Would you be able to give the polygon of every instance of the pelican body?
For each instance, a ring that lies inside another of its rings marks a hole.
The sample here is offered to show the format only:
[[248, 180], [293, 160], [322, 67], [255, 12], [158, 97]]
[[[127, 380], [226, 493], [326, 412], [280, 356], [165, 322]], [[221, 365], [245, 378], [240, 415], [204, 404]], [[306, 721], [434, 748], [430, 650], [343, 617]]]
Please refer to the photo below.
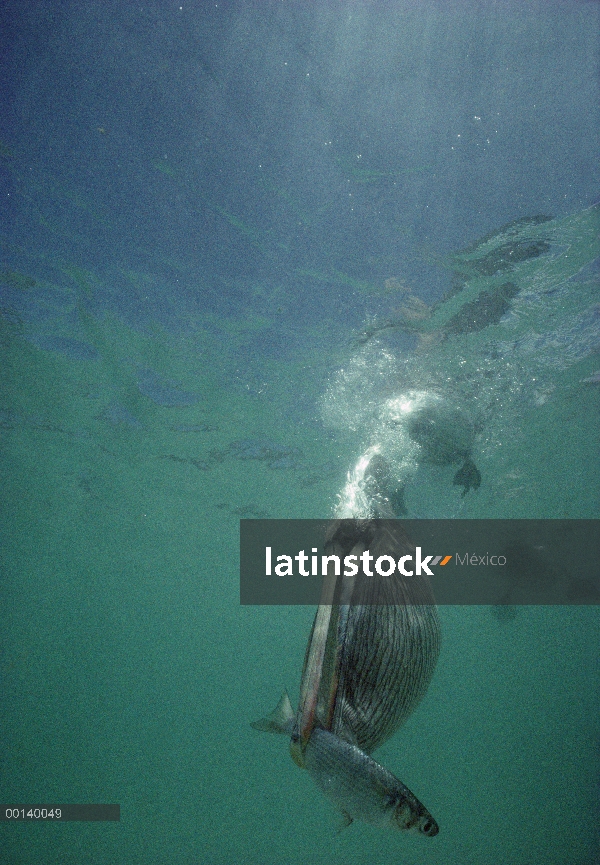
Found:
[[[425, 576], [406, 578], [397, 573], [385, 578], [377, 574], [369, 577], [361, 573], [359, 579], [340, 576], [325, 578], [322, 600], [316, 614], [305, 657], [296, 727], [292, 737], [291, 752], [296, 762], [302, 766], [302, 752], [316, 722], [370, 754], [381, 745], [403, 724], [426, 692], [438, 658], [440, 645], [439, 621], [431, 588]], [[325, 554], [360, 556], [368, 548], [375, 559], [382, 554], [392, 555], [395, 559], [414, 554], [414, 547], [397, 521], [377, 520], [341, 520], [331, 523]]]
[[[430, 837], [438, 833], [437, 822], [408, 788], [369, 755], [401, 726], [424, 695], [433, 674], [440, 647], [439, 621], [432, 593], [426, 577], [402, 577], [398, 572], [388, 577], [360, 574], [356, 577], [325, 577], [321, 603], [317, 610], [305, 656], [298, 709], [295, 713], [285, 692], [273, 714], [253, 725], [256, 729], [290, 734], [290, 751], [296, 764], [307, 770], [317, 785], [343, 815], [347, 824], [356, 819], [379, 826], [417, 831]], [[333, 521], [329, 528], [325, 548], [326, 554], [359, 556], [367, 548], [373, 556], [390, 553], [396, 560], [404, 554], [414, 554], [414, 547], [397, 521], [362, 519]]]

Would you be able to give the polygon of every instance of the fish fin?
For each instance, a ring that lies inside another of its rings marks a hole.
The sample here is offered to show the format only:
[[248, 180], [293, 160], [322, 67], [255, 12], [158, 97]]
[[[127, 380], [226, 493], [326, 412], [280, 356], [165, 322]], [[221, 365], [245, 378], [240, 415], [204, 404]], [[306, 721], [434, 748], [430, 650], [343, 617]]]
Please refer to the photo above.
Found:
[[286, 734], [291, 734], [295, 716], [287, 691], [284, 691], [274, 711], [264, 718], [251, 723], [252, 728], [261, 731]]
[[338, 828], [338, 832], [342, 831], [353, 823], [353, 819], [347, 811], [341, 811], [341, 817]]

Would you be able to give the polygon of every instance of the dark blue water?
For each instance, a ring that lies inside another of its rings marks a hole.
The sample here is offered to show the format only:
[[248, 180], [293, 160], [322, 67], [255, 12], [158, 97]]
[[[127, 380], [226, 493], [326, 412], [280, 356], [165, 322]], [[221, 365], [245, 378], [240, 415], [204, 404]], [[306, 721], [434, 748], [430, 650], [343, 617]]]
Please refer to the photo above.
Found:
[[[462, 499], [445, 468], [420, 471], [405, 493], [411, 516], [598, 518], [598, 226], [600, 114], [598, 66], [600, 8], [596, 2], [355, 2], [74, 3], [39, 0], [0, 9], [0, 226], [1, 718], [0, 797], [1, 802], [119, 802], [120, 824], [1, 825], [1, 863], [435, 863], [588, 865], [598, 862], [599, 622], [597, 607], [526, 608], [507, 618], [477, 607], [442, 609], [443, 653], [428, 696], [408, 723], [382, 750], [380, 759], [424, 800], [442, 827], [435, 840], [388, 834], [357, 824], [337, 835], [335, 814], [289, 758], [284, 740], [259, 736], [248, 724], [274, 706], [283, 687], [296, 691], [313, 611], [306, 608], [240, 608], [238, 590], [239, 519], [329, 517], [355, 459], [372, 440], [377, 407], [409, 374], [424, 387], [447, 387], [482, 419], [473, 455], [482, 473], [482, 488]], [[360, 347], [365, 326], [396, 317], [409, 292], [430, 308], [452, 285], [452, 254], [519, 217], [547, 215], [549, 254], [510, 270], [520, 292], [503, 320], [476, 333], [436, 332], [425, 347], [414, 334], [396, 329]]]

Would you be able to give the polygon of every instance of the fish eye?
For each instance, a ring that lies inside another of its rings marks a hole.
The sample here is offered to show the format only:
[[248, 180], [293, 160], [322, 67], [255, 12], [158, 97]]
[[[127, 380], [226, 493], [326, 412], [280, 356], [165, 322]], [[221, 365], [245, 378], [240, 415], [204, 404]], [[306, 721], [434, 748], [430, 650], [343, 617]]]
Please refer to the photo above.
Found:
[[433, 836], [437, 834], [439, 830], [437, 826], [433, 820], [427, 818], [420, 824], [420, 831], [424, 834], [429, 836]]

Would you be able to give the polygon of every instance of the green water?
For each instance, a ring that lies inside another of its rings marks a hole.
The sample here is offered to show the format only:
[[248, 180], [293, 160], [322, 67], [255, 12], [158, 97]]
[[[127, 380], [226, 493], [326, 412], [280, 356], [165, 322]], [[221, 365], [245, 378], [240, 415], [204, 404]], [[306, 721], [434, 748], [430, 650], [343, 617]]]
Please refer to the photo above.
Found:
[[[431, 689], [411, 720], [377, 755], [429, 808], [441, 826], [437, 839], [387, 834], [357, 823], [339, 833], [337, 817], [309, 780], [290, 760], [285, 739], [257, 734], [248, 724], [273, 708], [284, 686], [296, 697], [305, 646], [314, 610], [307, 608], [243, 608], [239, 607], [238, 548], [239, 516], [328, 517], [360, 438], [336, 441], [320, 425], [286, 421], [309, 357], [271, 363], [269, 389], [262, 396], [224, 387], [226, 355], [205, 333], [177, 338], [158, 331], [144, 337], [111, 320], [88, 321], [87, 336], [103, 355], [101, 361], [75, 361], [27, 343], [14, 322], [2, 319], [2, 658], [2, 801], [121, 803], [121, 823], [1, 826], [4, 862], [12, 865], [186, 863], [436, 863], [585, 865], [597, 861], [600, 618], [597, 608], [522, 608], [512, 621], [498, 621], [487, 608], [441, 608], [444, 646]], [[594, 363], [588, 359], [557, 373], [555, 397], [536, 407], [519, 408], [520, 427], [499, 452], [491, 432], [481, 450], [482, 489], [465, 500], [463, 516], [598, 517], [596, 469], [598, 389], [580, 382]], [[134, 370], [145, 364], [202, 396], [196, 405], [173, 408], [158, 405], [134, 388]], [[263, 460], [236, 460], [227, 449], [231, 441], [260, 436], [302, 450], [302, 467], [273, 469]], [[138, 424], [107, 420], [106, 408], [116, 396]], [[182, 424], [205, 428], [187, 433], [175, 428]], [[449, 483], [445, 498], [460, 495]], [[322, 368], [335, 360], [322, 355]]]

